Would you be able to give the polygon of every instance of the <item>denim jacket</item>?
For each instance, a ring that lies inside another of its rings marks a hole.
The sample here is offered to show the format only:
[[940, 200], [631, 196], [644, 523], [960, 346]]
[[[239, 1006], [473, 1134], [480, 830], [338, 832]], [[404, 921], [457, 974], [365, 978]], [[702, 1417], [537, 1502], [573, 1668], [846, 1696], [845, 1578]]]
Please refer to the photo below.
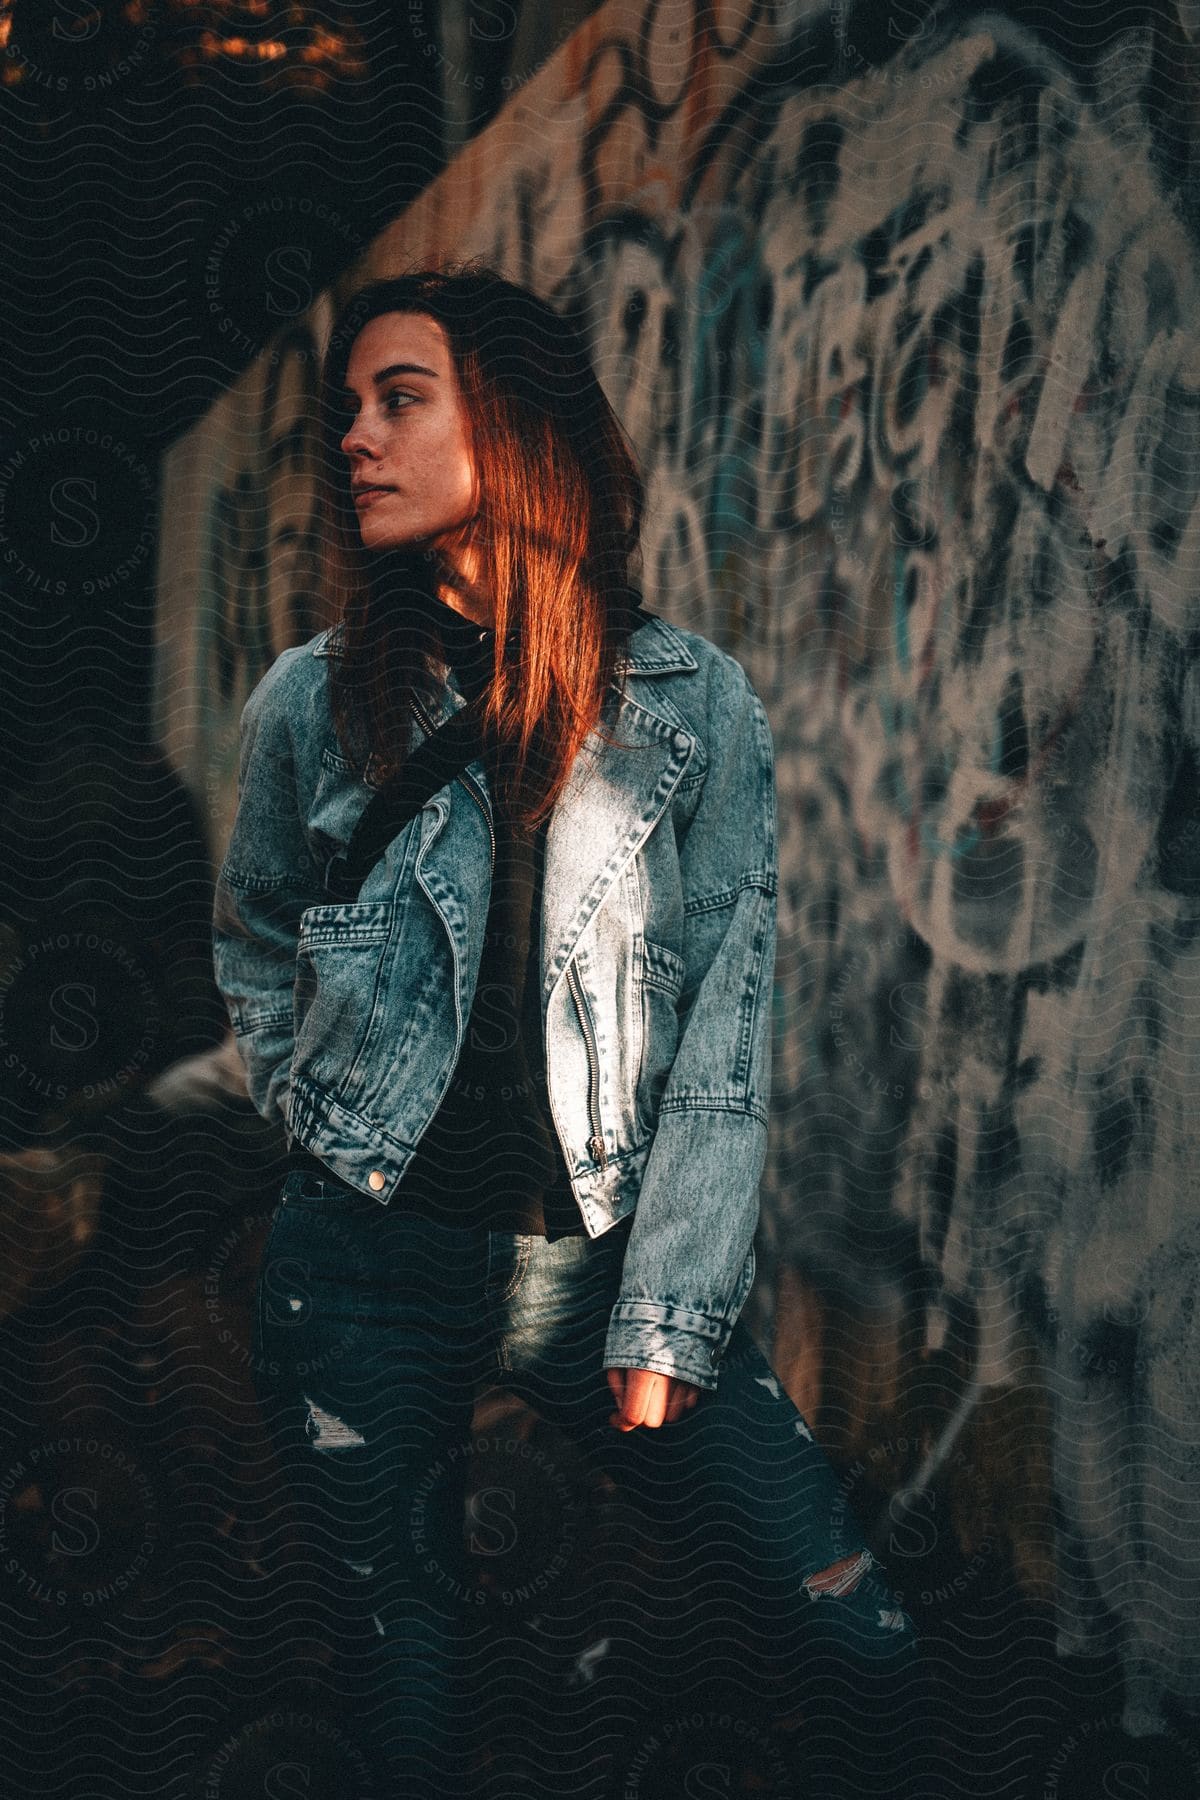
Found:
[[[608, 1323], [604, 1365], [653, 1369], [710, 1389], [755, 1274], [754, 1240], [767, 1138], [777, 879], [775, 780], [770, 730], [763, 706], [739, 663], [707, 639], [647, 613], [625, 646], [626, 696], [611, 690], [606, 722], [627, 748], [609, 747], [590, 734], [548, 824], [540, 940], [544, 1037], [551, 1113], [586, 1232], [594, 1239], [632, 1212], [619, 1292]], [[436, 794], [392, 841], [353, 901], [329, 901], [322, 878], [378, 784], [340, 754], [328, 700], [329, 630], [280, 654], [249, 696], [242, 715], [237, 813], [217, 880], [213, 924], [214, 964], [257, 1108], [350, 1185], [388, 1204], [455, 1071], [479, 967], [493, 856], [491, 804], [481, 760]], [[451, 673], [443, 685], [438, 723], [466, 703]]]

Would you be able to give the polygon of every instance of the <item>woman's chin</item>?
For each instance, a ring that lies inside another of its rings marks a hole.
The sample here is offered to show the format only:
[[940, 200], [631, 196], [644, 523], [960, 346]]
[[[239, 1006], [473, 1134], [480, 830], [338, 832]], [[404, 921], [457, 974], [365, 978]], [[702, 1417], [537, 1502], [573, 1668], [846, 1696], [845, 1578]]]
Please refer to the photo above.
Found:
[[365, 549], [383, 551], [416, 548], [419, 541], [418, 534], [393, 527], [389, 529], [385, 524], [375, 525], [368, 517], [360, 520], [360, 538]]

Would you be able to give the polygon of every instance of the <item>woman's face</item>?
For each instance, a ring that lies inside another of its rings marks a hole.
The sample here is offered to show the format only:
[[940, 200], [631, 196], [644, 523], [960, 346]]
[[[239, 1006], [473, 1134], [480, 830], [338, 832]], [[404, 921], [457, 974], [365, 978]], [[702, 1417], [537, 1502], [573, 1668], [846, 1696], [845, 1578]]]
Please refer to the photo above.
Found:
[[348, 460], [356, 514], [364, 547], [383, 550], [409, 545], [439, 546], [474, 516], [478, 503], [466, 420], [450, 348], [441, 324], [424, 314], [389, 312], [367, 321], [353, 342], [346, 372], [345, 406], [353, 416], [340, 444]]

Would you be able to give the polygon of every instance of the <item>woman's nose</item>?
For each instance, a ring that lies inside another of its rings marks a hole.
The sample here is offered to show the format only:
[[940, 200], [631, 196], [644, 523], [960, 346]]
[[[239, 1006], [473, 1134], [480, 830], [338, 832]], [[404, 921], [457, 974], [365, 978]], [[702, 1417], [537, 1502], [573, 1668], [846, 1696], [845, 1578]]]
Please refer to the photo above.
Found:
[[348, 457], [352, 458], [356, 455], [375, 456], [376, 450], [369, 433], [357, 418], [348, 428], [341, 441], [341, 450]]

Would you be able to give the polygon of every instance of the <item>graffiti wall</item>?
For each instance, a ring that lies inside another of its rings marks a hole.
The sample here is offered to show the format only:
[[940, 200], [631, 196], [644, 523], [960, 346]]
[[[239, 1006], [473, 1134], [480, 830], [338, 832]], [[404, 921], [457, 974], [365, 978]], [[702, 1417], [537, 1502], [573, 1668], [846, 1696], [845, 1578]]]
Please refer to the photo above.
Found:
[[[1083, 84], [1046, 44], [996, 10], [926, 21], [870, 66], [843, 37], [819, 85], [790, 48], [806, 21], [752, 8], [620, 3], [603, 6], [339, 285], [343, 290], [436, 248], [481, 255], [577, 314], [649, 477], [644, 583], [652, 607], [713, 637], [742, 660], [769, 709], [777, 746], [781, 836], [775, 1122], [764, 1199], [758, 1319], [835, 1437], [905, 1446], [889, 1468], [896, 1486], [949, 1481], [963, 1568], [998, 1535], [1032, 1586], [1050, 1584], [1061, 1650], [1121, 1657], [1128, 1730], [1160, 1729], [1165, 1694], [1200, 1697], [1200, 1660], [1185, 1602], [1200, 1513], [1200, 1320], [1193, 1308], [1200, 1243], [1194, 1093], [1200, 1069], [1200, 636], [1200, 364], [1196, 247], [1156, 168], [1140, 39], [1112, 39], [1102, 81]], [[206, 807], [217, 855], [231, 815], [239, 708], [274, 654], [326, 623], [314, 577], [310, 400], [326, 302], [257, 363], [171, 456], [164, 494], [158, 719], [163, 742]], [[1018, 1434], [1045, 1431], [1045, 1466], [1028, 1434], [1025, 1478], [1041, 1509], [1032, 1527], [989, 1469], [987, 1432], [1006, 1400]], [[952, 1371], [937, 1416], [912, 1412], [913, 1368]], [[871, 1329], [835, 1353], [821, 1320], [853, 1301]]]

